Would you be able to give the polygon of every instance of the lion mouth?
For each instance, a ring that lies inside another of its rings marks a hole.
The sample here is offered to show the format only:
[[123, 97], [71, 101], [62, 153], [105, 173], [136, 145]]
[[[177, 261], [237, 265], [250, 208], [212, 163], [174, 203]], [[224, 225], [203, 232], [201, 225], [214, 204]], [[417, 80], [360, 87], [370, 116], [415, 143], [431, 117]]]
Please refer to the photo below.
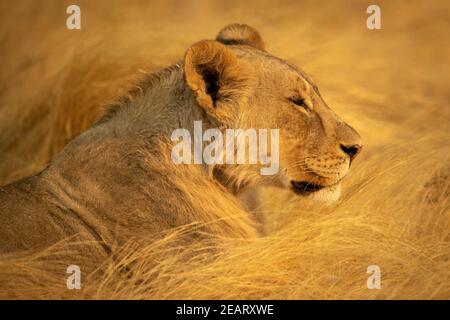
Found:
[[293, 191], [297, 193], [304, 194], [316, 192], [326, 187], [323, 185], [313, 183], [304, 181], [293, 181], [292, 179], [291, 183]]

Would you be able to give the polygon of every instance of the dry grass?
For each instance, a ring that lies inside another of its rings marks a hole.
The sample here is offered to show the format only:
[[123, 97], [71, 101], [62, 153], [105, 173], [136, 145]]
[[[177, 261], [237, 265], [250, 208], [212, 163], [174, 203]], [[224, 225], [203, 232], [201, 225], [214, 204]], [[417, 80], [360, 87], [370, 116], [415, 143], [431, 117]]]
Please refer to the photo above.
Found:
[[[294, 62], [313, 75], [328, 103], [363, 135], [365, 148], [346, 181], [343, 198], [334, 207], [324, 207], [272, 190], [265, 190], [265, 205], [260, 209], [266, 215], [271, 231], [270, 236], [252, 240], [216, 239], [184, 247], [179, 242], [194, 226], [188, 226], [172, 232], [159, 242], [143, 248], [131, 242], [118, 250], [118, 262], [105, 261], [106, 272], [82, 276], [83, 289], [75, 293], [65, 288], [65, 265], [58, 257], [76, 243], [63, 244], [33, 256], [5, 256], [0, 261], [0, 298], [131, 298], [154, 299], [177, 298], [253, 298], [295, 299], [366, 298], [450, 298], [449, 157], [450, 153], [449, 62], [450, 50], [446, 40], [449, 36], [450, 6], [443, 1], [427, 2], [378, 1], [382, 9], [382, 31], [370, 31], [365, 28], [366, 3], [349, 1], [273, 1], [206, 1], [150, 3], [146, 1], [93, 1], [81, 1], [83, 24], [81, 32], [65, 30], [65, 9], [68, 4], [61, 1], [22, 1], [0, 3], [0, 54], [2, 61], [0, 74], [0, 185], [37, 172], [69, 140], [92, 123], [105, 103], [120, 94], [120, 90], [140, 69], [155, 70], [179, 59], [190, 44], [202, 38], [212, 38], [224, 24], [244, 21], [260, 30], [270, 52]], [[382, 273], [382, 290], [368, 290], [366, 268], [372, 264], [380, 265]]]

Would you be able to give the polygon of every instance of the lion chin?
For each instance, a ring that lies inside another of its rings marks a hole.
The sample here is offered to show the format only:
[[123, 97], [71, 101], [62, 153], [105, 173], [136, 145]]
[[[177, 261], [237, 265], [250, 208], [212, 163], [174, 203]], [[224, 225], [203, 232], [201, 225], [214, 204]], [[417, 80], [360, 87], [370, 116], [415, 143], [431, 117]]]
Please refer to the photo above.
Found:
[[341, 183], [338, 183], [338, 184], [328, 187], [322, 189], [309, 195], [310, 198], [315, 201], [327, 204], [332, 204], [338, 201], [341, 195]]
[[291, 181], [291, 188], [296, 194], [314, 201], [326, 204], [332, 204], [338, 201], [341, 195], [341, 182], [338, 183], [331, 186], [321, 186], [307, 183], [303, 182]]

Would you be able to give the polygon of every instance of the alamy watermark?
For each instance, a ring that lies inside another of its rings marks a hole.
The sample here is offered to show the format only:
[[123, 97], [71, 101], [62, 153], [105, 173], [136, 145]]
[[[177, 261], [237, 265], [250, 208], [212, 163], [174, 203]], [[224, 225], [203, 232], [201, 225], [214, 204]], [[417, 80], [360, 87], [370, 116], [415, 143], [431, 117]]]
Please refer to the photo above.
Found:
[[66, 281], [66, 285], [69, 290], [77, 289], [77, 290], [81, 289], [81, 271], [79, 266], [77, 265], [69, 265], [66, 270], [66, 273], [69, 274]]
[[370, 289], [381, 289], [381, 270], [379, 266], [377, 265], [369, 265], [367, 268], [367, 273], [372, 275], [368, 276], [367, 283], [367, 288]]
[[66, 18], [66, 25], [67, 29], [72, 30], [80, 30], [81, 28], [81, 10], [79, 6], [77, 5], [69, 5], [66, 10], [66, 13], [70, 15]]
[[379, 6], [377, 5], [369, 5], [367, 8], [366, 13], [371, 15], [367, 18], [366, 23], [366, 25], [369, 30], [373, 30], [377, 29], [377, 30], [381, 29], [381, 10]]
[[[210, 165], [217, 164], [259, 164], [263, 165], [260, 169], [260, 175], [273, 175], [279, 172], [279, 129], [225, 129], [224, 133], [216, 128], [207, 129], [203, 133], [203, 128], [202, 121], [194, 121], [193, 137], [188, 129], [180, 128], [173, 131], [171, 136], [171, 140], [178, 143], [172, 148], [171, 157], [175, 164], [206, 164]], [[270, 134], [270, 153], [268, 148]]]

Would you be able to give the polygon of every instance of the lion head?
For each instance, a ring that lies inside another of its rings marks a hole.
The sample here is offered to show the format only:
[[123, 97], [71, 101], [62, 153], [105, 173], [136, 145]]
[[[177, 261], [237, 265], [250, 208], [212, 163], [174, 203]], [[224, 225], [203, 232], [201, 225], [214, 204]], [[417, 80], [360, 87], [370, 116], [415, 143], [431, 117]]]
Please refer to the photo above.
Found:
[[362, 147], [361, 139], [358, 133], [331, 110], [323, 99], [317, 87], [307, 75], [297, 67], [265, 51], [263, 42], [258, 32], [249, 26], [235, 24], [226, 27], [219, 33], [215, 41], [202, 41], [189, 48], [185, 56], [184, 65], [185, 80], [201, 109], [221, 128], [279, 128], [279, 172], [273, 176], [263, 176], [259, 174], [258, 165], [216, 165], [214, 173], [228, 184], [241, 185], [254, 183], [288, 188], [299, 195], [334, 201], [339, 197], [341, 181], [348, 173], [351, 163], [360, 152]]

